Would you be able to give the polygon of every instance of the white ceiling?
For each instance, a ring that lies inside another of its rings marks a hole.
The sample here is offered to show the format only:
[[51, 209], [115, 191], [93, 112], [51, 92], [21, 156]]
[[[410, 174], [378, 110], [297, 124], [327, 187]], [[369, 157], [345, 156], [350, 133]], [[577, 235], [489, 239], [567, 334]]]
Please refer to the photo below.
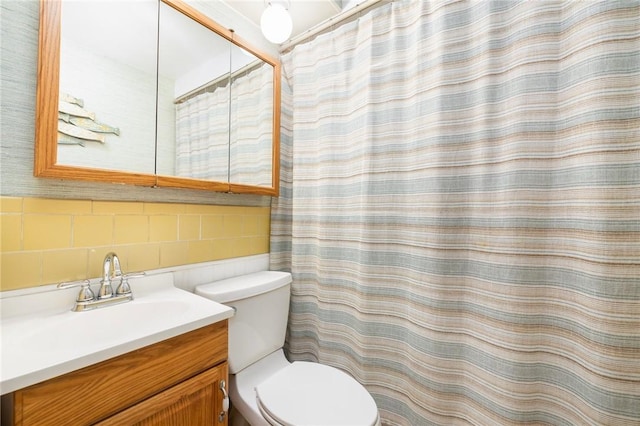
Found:
[[[283, 4], [290, 3], [289, 8], [293, 23], [292, 38], [298, 35], [320, 23], [340, 13], [342, 0], [270, 0]], [[249, 19], [252, 23], [258, 27], [260, 26], [260, 18], [269, 0], [222, 0], [228, 5], [242, 15]]]

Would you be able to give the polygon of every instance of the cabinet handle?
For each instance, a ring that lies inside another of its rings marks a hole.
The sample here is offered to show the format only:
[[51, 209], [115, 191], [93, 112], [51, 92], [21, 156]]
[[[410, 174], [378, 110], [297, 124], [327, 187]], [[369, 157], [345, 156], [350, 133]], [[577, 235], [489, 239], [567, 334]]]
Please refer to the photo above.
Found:
[[219, 387], [223, 394], [222, 406], [222, 410], [219, 415], [218, 419], [219, 423], [223, 423], [226, 415], [229, 409], [229, 399], [228, 394], [225, 388], [226, 384], [225, 380], [221, 380], [219, 384]]

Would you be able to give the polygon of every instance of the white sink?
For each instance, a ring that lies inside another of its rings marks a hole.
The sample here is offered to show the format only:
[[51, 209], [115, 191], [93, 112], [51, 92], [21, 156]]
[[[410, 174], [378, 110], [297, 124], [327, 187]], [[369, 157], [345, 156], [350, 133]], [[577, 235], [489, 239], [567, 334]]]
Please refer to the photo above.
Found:
[[[22, 308], [30, 303], [41, 303], [44, 295], [28, 296], [0, 299], [2, 309], [0, 391], [4, 394], [128, 352], [231, 317], [234, 313], [231, 308], [174, 287], [171, 273], [130, 280], [134, 301], [82, 312], [72, 312], [73, 295], [62, 308], [58, 306], [48, 310], [41, 308], [26, 314]], [[49, 298], [60, 298], [59, 293], [52, 291]], [[75, 292], [65, 292], [66, 298]]]
[[162, 323], [169, 323], [189, 310], [189, 304], [183, 301], [135, 301], [106, 307], [99, 309], [79, 313], [70, 311], [46, 318], [46, 323], [37, 326], [17, 337], [19, 347], [25, 351], [56, 351], [79, 345], [86, 347], [102, 347], [121, 338], [130, 328], [134, 328], [136, 332], [146, 329], [151, 331]]

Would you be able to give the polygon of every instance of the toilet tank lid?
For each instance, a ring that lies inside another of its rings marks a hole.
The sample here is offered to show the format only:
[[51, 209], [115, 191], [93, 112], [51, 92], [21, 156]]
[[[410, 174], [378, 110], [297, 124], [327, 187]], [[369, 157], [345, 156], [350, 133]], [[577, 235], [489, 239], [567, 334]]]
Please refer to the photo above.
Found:
[[220, 303], [226, 303], [251, 297], [271, 291], [289, 284], [293, 281], [290, 273], [278, 271], [261, 271], [253, 273], [234, 277], [197, 286], [195, 289], [195, 293]]

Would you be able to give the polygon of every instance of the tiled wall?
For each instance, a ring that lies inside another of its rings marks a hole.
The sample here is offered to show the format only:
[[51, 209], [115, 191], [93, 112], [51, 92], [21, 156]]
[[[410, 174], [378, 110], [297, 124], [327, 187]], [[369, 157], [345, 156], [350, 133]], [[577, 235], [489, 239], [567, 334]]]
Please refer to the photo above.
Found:
[[81, 279], [100, 277], [103, 257], [110, 251], [117, 252], [124, 272], [133, 272], [264, 253], [269, 252], [270, 207], [254, 207], [134, 202], [113, 202], [82, 200], [59, 200], [36, 198], [0, 197], [1, 239], [0, 285], [2, 291]]

